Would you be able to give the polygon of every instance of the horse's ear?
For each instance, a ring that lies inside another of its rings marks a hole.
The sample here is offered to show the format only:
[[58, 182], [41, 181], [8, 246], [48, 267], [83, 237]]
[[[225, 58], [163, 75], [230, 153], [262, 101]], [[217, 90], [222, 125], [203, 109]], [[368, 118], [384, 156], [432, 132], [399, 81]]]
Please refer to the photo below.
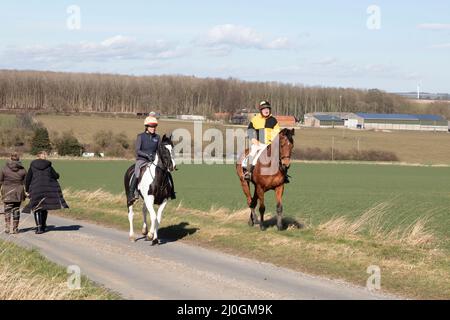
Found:
[[291, 135], [294, 136], [295, 136], [295, 129], [291, 129], [290, 132], [291, 130]]
[[166, 139], [166, 135], [165, 133], [162, 137], [162, 141], [165, 141]]

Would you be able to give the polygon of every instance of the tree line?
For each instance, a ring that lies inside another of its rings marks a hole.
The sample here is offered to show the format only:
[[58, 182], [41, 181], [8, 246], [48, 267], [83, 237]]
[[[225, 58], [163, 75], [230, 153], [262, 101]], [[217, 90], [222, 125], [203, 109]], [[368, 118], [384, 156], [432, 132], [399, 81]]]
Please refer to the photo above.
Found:
[[[121, 75], [2, 70], [0, 74], [0, 109], [55, 112], [103, 112], [134, 113], [156, 111], [164, 115], [194, 114], [210, 116], [217, 112], [234, 112], [244, 108], [249, 109], [255, 108], [259, 100], [266, 99], [271, 100], [275, 114], [292, 115], [301, 119], [306, 112], [359, 112], [392, 113], [402, 112], [423, 113], [424, 107], [420, 107], [405, 98], [375, 89], [367, 90], [344, 88], [307, 87], [307, 86], [274, 82], [248, 82], [235, 79], [203, 78], [175, 75], [153, 76], [131, 76]], [[449, 108], [447, 105], [435, 107], [436, 112], [447, 116]]]

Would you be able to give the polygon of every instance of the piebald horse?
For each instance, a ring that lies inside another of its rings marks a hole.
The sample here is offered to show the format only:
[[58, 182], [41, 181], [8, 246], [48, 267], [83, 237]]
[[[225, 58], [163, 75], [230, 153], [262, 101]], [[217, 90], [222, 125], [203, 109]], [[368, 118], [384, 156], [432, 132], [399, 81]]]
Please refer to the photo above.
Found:
[[[161, 140], [154, 161], [146, 165], [141, 171], [141, 177], [137, 187], [140, 197], [144, 200], [143, 211], [142, 209], [144, 223], [143, 224], [142, 233], [146, 238], [147, 241], [152, 241], [152, 245], [159, 244], [158, 233], [158, 229], [160, 225], [163, 212], [167, 204], [168, 200], [174, 198], [174, 187], [169, 173], [176, 170], [176, 164], [174, 158], [173, 144], [171, 136], [164, 135]], [[134, 233], [133, 220], [134, 214], [133, 205], [128, 207], [128, 217], [130, 225], [129, 237], [130, 241], [135, 242], [136, 238]], [[126, 172], [124, 178], [125, 190], [125, 194], [128, 194], [129, 188], [129, 184], [131, 177], [134, 172], [134, 164]], [[147, 224], [147, 210], [150, 214], [151, 221], [150, 234]], [[159, 209], [155, 212], [154, 205], [159, 205]]]
[[[252, 179], [255, 189], [253, 197], [251, 195], [250, 186], [250, 182], [245, 180], [242, 168], [242, 159], [248, 155], [249, 149], [246, 150], [241, 160], [236, 165], [236, 171], [241, 183], [242, 188], [247, 199], [247, 203], [251, 211], [248, 224], [252, 226], [259, 224], [261, 230], [265, 230], [264, 221], [265, 206], [264, 201], [265, 192], [271, 190], [275, 190], [277, 206], [276, 208], [277, 216], [277, 226], [278, 230], [283, 230], [282, 219], [283, 209], [282, 202], [282, 198], [284, 191], [284, 184], [286, 183], [287, 173], [290, 166], [291, 157], [294, 144], [293, 137], [295, 132], [294, 129], [282, 129], [271, 145], [261, 154], [253, 171]], [[260, 221], [258, 220], [255, 210], [259, 202]]]

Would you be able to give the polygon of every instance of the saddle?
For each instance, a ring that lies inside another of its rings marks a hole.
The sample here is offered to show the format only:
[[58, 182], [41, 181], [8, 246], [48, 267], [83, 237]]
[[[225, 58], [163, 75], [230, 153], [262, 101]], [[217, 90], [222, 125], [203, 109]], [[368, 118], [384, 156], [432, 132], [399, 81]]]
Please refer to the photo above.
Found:
[[[140, 182], [142, 177], [145, 172], [146, 168], [146, 166], [142, 166], [140, 169], [140, 175], [138, 179], [137, 180], [137, 184], [138, 186]], [[129, 186], [131, 186], [131, 182], [132, 180], [135, 176], [134, 169], [130, 177], [129, 182]]]

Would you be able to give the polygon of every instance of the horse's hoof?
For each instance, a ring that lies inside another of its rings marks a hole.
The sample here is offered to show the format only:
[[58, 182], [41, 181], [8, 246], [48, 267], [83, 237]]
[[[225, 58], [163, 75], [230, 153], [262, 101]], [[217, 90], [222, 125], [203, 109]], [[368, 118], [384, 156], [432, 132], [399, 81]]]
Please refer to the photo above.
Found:
[[136, 237], [134, 236], [129, 236], [130, 243], [131, 242], [136, 242]]
[[143, 236], [147, 236], [148, 232], [148, 229], [147, 228], [143, 228], [142, 230], [142, 234]]
[[253, 219], [252, 221], [251, 218], [248, 222], [248, 226], [253, 227], [254, 225]]
[[156, 239], [152, 240], [152, 241], [151, 245], [153, 246], [161, 244], [160, 243], [159, 239]]
[[146, 241], [152, 241], [154, 236], [153, 234], [147, 234], [146, 239]]
[[260, 225], [260, 230], [262, 231], [266, 231], [267, 228], [261, 224]]

